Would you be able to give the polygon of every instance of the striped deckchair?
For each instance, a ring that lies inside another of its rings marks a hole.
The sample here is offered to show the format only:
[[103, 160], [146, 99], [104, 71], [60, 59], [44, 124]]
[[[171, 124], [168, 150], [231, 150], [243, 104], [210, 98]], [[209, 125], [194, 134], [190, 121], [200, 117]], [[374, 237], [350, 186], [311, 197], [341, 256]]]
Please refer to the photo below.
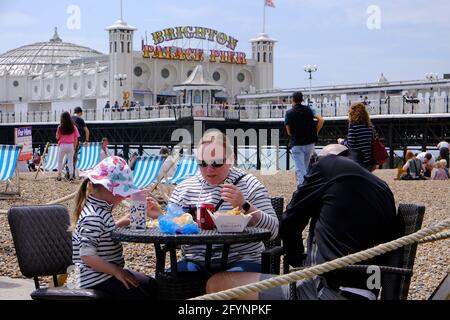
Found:
[[[48, 149], [43, 162], [43, 170], [46, 171], [52, 171], [57, 169], [58, 165], [58, 157], [59, 149], [58, 145], [49, 145]], [[63, 163], [65, 162], [64, 160]]]
[[[17, 164], [18, 159], [23, 146], [11, 145], [0, 145], [0, 181], [6, 181], [6, 188], [3, 194], [8, 195], [20, 195], [20, 180], [18, 175]], [[9, 187], [12, 191], [8, 192]], [[14, 179], [14, 174], [16, 176]], [[13, 185], [13, 180], [15, 181]]]
[[158, 156], [144, 156], [137, 158], [134, 170], [134, 177], [133, 182], [135, 187], [142, 189], [148, 186], [155, 181], [161, 169], [163, 163], [166, 157]]
[[[50, 143], [47, 143], [46, 148], [45, 146], [44, 152], [41, 158], [41, 161], [37, 168], [37, 173], [36, 171], [35, 179], [37, 179], [39, 172], [46, 172], [44, 171], [51, 172], [58, 169], [58, 165], [59, 149], [59, 145], [50, 145]], [[66, 157], [64, 157], [63, 162], [63, 164], [66, 163]], [[64, 165], [63, 172], [65, 172], [65, 167]]]
[[174, 175], [171, 177], [164, 177], [156, 186], [157, 189], [166, 200], [169, 199], [172, 192], [176, 185], [187, 179], [196, 175], [199, 171], [199, 167], [194, 156], [187, 156], [179, 159]]
[[77, 164], [77, 170], [82, 171], [94, 168], [101, 160], [101, 144], [99, 143], [90, 143], [85, 146], [84, 144], [80, 144], [80, 149]]
[[188, 157], [184, 157], [180, 159], [173, 177], [169, 177], [167, 180], [168, 183], [174, 185], [179, 183], [197, 174], [199, 170], [199, 167], [195, 159], [195, 157], [190, 156]]

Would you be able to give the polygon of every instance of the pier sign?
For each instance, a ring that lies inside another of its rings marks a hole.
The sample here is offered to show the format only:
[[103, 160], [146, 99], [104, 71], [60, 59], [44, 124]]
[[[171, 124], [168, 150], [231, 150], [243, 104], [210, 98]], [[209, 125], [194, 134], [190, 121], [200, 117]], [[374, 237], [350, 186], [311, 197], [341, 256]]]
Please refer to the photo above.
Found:
[[189, 39], [198, 39], [216, 43], [229, 49], [230, 50], [209, 50], [209, 61], [213, 63], [217, 62], [221, 63], [236, 64], [247, 64], [246, 53], [235, 51], [238, 41], [237, 39], [222, 32], [210, 28], [202, 27], [185, 26], [183, 27], [167, 28], [163, 30], [152, 33], [154, 45], [149, 45], [142, 39], [142, 49], [144, 58], [148, 58], [174, 60], [195, 61], [200, 62], [205, 60], [206, 53], [203, 49], [195, 48], [185, 48], [174, 45], [168, 46], [161, 46], [162, 43], [172, 41], [172, 44], [178, 40]]
[[33, 156], [32, 143], [32, 127], [22, 127], [18, 128], [15, 128], [15, 144], [17, 145], [21, 145], [23, 146], [22, 150], [18, 159], [18, 161], [25, 161], [32, 160]]

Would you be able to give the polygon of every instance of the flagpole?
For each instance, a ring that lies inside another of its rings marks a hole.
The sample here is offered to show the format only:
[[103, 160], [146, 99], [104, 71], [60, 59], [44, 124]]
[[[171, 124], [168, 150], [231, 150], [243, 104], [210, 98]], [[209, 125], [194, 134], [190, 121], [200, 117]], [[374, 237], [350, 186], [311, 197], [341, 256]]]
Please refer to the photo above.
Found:
[[263, 18], [263, 33], [265, 33], [265, 29], [266, 15], [266, 5], [265, 0], [264, 0], [263, 5], [264, 3]]

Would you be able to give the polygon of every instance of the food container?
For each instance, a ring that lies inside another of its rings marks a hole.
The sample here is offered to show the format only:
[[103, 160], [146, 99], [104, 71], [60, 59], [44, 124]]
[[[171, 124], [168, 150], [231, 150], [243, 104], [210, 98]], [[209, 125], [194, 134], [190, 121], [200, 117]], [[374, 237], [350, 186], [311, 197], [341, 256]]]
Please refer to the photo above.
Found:
[[228, 215], [224, 212], [219, 211], [214, 214], [209, 213], [215, 224], [219, 233], [236, 233], [243, 232], [247, 226], [252, 217], [251, 215]]

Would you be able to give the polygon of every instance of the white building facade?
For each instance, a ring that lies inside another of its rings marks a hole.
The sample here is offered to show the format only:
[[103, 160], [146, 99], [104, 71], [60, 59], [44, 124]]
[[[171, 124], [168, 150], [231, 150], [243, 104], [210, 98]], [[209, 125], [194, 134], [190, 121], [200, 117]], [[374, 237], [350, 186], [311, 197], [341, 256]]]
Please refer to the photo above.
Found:
[[[23, 46], [0, 55], [0, 111], [17, 113], [40, 112], [55, 114], [72, 110], [78, 106], [86, 110], [101, 112], [108, 100], [113, 107], [116, 101], [121, 106], [129, 107], [132, 101], [138, 101], [142, 107], [159, 104], [186, 104], [227, 102], [234, 103], [239, 94], [251, 93], [257, 90], [269, 90], [273, 88], [274, 41], [264, 33], [252, 40], [252, 58], [248, 58], [244, 53], [234, 51], [239, 40], [212, 29], [201, 27], [183, 27], [169, 28], [152, 34], [155, 45], [148, 45], [142, 41], [142, 51], [133, 51], [136, 29], [120, 19], [106, 29], [109, 37], [109, 54], [103, 54], [94, 50], [75, 44], [63, 42], [55, 29], [54, 35], [49, 41]], [[199, 65], [214, 89], [205, 94], [204, 89], [197, 90], [193, 88], [189, 96], [186, 91], [173, 89], [187, 81]], [[213, 49], [190, 48], [190, 41], [185, 48], [178, 45], [190, 40], [200, 41]], [[168, 46], [162, 47], [161, 42], [168, 42]]]

